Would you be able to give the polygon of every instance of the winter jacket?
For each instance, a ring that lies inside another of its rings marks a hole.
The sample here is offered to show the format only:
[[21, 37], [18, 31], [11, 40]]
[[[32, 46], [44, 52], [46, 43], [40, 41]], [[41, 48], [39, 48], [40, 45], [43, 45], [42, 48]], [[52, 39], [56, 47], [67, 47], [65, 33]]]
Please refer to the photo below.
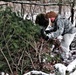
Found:
[[76, 28], [72, 26], [72, 25], [71, 21], [61, 15], [58, 15], [55, 20], [52, 26], [53, 26], [54, 30], [54, 32], [52, 32], [53, 36], [53, 38], [55, 38], [59, 36], [59, 35], [63, 35], [68, 33], [71, 34], [75, 33], [76, 32]]

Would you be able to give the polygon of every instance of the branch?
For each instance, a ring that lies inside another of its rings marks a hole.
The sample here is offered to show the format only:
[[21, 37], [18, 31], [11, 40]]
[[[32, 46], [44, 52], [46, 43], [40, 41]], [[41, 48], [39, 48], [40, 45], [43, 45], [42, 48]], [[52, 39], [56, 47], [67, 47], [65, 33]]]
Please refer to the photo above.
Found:
[[20, 57], [19, 62], [18, 60], [18, 65], [19, 65], [24, 53], [24, 51], [23, 51], [21, 56]]
[[15, 65], [14, 61], [11, 56], [10, 50], [9, 49], [8, 44], [11, 39], [11, 38], [13, 35], [13, 33], [7, 42], [4, 34], [4, 31], [3, 33], [4, 41], [6, 42], [5, 46], [6, 46], [9, 56], [11, 59], [14, 65]]
[[13, 75], [14, 75], [12, 69], [8, 60], [1, 48], [0, 47], [0, 51], [4, 57], [7, 63], [10, 70], [12, 74]]
[[18, 36], [24, 41], [22, 42], [27, 42], [36, 52], [37, 54], [38, 52], [38, 48], [37, 50], [36, 42], [34, 40], [35, 47], [29, 42], [19, 35]]
[[43, 39], [42, 41], [39, 54], [39, 61], [41, 64], [41, 52], [43, 48]]
[[28, 56], [29, 57], [32, 64], [34, 68], [35, 69], [36, 69], [33, 62], [31, 57], [29, 53], [25, 50], [25, 52]]

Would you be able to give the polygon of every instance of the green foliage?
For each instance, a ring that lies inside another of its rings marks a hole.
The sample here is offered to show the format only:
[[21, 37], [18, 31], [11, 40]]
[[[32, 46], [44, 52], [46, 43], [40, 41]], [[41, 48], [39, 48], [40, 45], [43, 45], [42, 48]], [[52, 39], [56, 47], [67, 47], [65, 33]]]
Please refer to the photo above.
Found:
[[[30, 44], [34, 45], [33, 44], [33, 42], [38, 40], [39, 39], [40, 31], [39, 33], [40, 29], [40, 28], [32, 23], [31, 21], [24, 20], [21, 18], [17, 16], [15, 12], [11, 12], [13, 11], [11, 9], [7, 7], [6, 10], [4, 10], [0, 11], [0, 70], [2, 70], [6, 71], [10, 70], [8, 66], [9, 65], [10, 65], [12, 70], [15, 69], [15, 70], [19, 69], [17, 70], [21, 72], [24, 72], [20, 70], [22, 69], [20, 68], [24, 67], [22, 65], [26, 66], [28, 62], [29, 65], [30, 62], [28, 52], [31, 48]], [[23, 69], [26, 68], [25, 66]], [[8, 59], [8, 63], [7, 61]], [[23, 61], [24, 59], [24, 63]], [[18, 68], [16, 68], [17, 66]]]
[[[7, 7], [5, 10], [2, 10], [1, 8], [0, 13], [0, 71], [11, 72], [12, 74], [13, 75], [14, 75], [13, 72], [16, 71], [18, 75], [23, 75], [24, 72], [29, 70], [29, 71], [34, 69], [39, 70], [45, 71], [49, 71], [51, 70], [50, 65], [51, 67], [50, 63], [54, 63], [54, 59], [55, 61], [59, 60], [60, 62], [59, 56], [55, 58], [51, 58], [50, 53], [51, 52], [50, 49], [49, 44], [41, 38], [39, 37], [41, 37], [40, 34], [40, 27], [38, 25], [34, 25], [31, 21], [25, 20], [24, 21], [21, 17], [17, 16], [15, 12], [11, 12], [13, 11], [11, 9]], [[45, 60], [47, 61], [43, 63], [43, 61], [46, 57], [47, 59]], [[48, 64], [49, 62], [49, 66]]]

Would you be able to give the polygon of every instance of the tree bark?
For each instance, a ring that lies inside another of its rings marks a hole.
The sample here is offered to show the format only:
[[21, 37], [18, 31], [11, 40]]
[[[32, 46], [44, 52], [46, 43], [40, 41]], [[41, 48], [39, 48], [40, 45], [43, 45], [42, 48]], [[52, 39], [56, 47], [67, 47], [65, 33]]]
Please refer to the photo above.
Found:
[[62, 4], [61, 5], [62, 1], [63, 0], [59, 0], [59, 14], [61, 14]]
[[71, 22], [73, 25], [74, 19], [74, 12], [75, 0], [73, 0], [71, 8]]

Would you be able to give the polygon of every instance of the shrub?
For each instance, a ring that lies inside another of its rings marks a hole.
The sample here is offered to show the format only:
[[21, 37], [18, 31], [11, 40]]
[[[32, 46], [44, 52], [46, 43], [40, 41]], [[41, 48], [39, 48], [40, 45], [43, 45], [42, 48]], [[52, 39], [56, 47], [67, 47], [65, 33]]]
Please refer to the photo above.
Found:
[[[61, 60], [56, 57], [57, 58], [51, 58], [50, 53], [51, 53], [49, 43], [46, 42], [48, 41], [43, 40], [40, 35], [40, 27], [38, 25], [34, 25], [31, 21], [26, 20], [22, 20], [24, 19], [18, 16], [17, 16], [15, 12], [14, 11], [13, 13], [11, 9], [7, 7], [5, 10], [0, 10], [0, 71], [4, 71], [9, 73], [13, 73], [11, 74], [14, 75], [14, 71], [15, 72], [19, 75], [23, 75], [24, 72], [30, 71], [36, 69], [34, 70], [39, 70], [47, 72], [51, 71], [51, 65], [55, 63], [55, 61], [59, 60], [59, 61]], [[45, 60], [45, 62], [42, 61]]]
[[26, 67], [30, 65], [31, 65], [32, 60], [30, 55], [28, 54], [30, 54], [30, 50], [34, 49], [33, 44], [35, 42], [39, 39], [40, 32], [38, 31], [40, 31], [39, 26], [34, 25], [31, 21], [25, 20], [24, 20], [20, 17], [18, 17], [14, 11], [13, 13], [11, 9], [7, 7], [5, 10], [0, 11], [0, 70], [4, 71], [8, 71], [10, 70], [12, 74], [14, 72], [12, 71], [17, 71], [21, 73], [22, 74], [24, 69], [28, 68]]

